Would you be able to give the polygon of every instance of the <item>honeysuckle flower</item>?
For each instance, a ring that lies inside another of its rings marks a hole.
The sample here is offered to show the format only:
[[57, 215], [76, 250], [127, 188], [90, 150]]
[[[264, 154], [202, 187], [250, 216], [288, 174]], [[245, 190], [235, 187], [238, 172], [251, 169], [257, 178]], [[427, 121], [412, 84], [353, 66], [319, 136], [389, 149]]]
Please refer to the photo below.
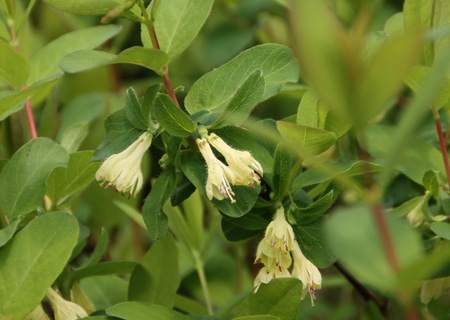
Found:
[[39, 303], [39, 304], [31, 313], [26, 316], [23, 320], [50, 320], [50, 319], [44, 310], [41, 303]]
[[314, 294], [316, 289], [320, 289], [321, 287], [322, 278], [320, 272], [316, 266], [309, 260], [304, 256], [296, 240], [294, 242], [292, 251], [293, 255], [293, 268], [290, 276], [297, 278], [302, 281], [303, 286], [302, 299], [305, 297], [307, 292], [309, 292], [311, 296], [311, 301], [316, 298]]
[[256, 256], [255, 263], [263, 263], [264, 267], [260, 271], [255, 280], [254, 284], [256, 288], [255, 292], [257, 291], [261, 283], [268, 283], [271, 279], [276, 278], [289, 277], [290, 275], [288, 270], [292, 263], [292, 259], [290, 253], [292, 246], [295, 241], [294, 233], [292, 228], [286, 220], [283, 206], [280, 206], [277, 210], [273, 221], [267, 226], [264, 238], [261, 241], [258, 246]]
[[197, 139], [197, 144], [206, 162], [208, 170], [208, 176], [206, 184], [206, 191], [208, 199], [212, 200], [213, 197], [219, 200], [225, 199], [223, 198], [230, 199], [233, 204], [236, 201], [233, 198], [234, 194], [229, 183], [235, 181], [235, 174], [229, 167], [225, 165], [219, 160], [215, 156], [208, 142], [205, 138]]
[[238, 185], [248, 185], [252, 187], [254, 181], [260, 184], [260, 178], [263, 174], [263, 169], [259, 162], [253, 158], [250, 152], [237, 150], [231, 147], [223, 141], [220, 137], [213, 133], [206, 137], [210, 143], [223, 155], [231, 170], [235, 172], [236, 178], [233, 184]]
[[129, 198], [134, 192], [134, 196], [139, 192], [143, 184], [143, 175], [141, 169], [141, 164], [143, 156], [151, 144], [153, 135], [147, 132], [145, 132], [133, 143], [125, 150], [117, 154], [113, 154], [105, 160], [96, 173], [95, 177], [100, 182], [109, 181], [105, 188], [113, 187], [124, 195], [125, 193], [129, 193]]
[[87, 312], [80, 306], [70, 301], [64, 299], [54, 290], [50, 287], [47, 291], [47, 296], [50, 300], [51, 304], [52, 304], [55, 316], [55, 320], [74, 320], [88, 316]]
[[442, 294], [445, 290], [449, 291], [450, 285], [450, 277], [441, 278], [423, 281], [420, 293], [420, 299], [422, 303], [427, 304], [433, 299], [438, 299]]

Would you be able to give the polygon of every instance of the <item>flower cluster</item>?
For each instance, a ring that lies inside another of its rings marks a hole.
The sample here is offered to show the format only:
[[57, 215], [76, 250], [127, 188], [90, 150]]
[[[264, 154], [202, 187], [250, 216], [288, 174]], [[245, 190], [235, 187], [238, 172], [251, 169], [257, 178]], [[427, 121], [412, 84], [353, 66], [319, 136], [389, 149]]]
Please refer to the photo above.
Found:
[[[322, 280], [320, 272], [315, 265], [304, 256], [295, 238], [293, 229], [286, 220], [283, 206], [280, 206], [276, 212], [274, 220], [270, 223], [266, 229], [265, 236], [258, 245], [255, 262], [264, 264], [264, 266], [260, 271], [257, 276], [254, 283], [256, 292], [262, 283], [268, 284], [273, 278], [295, 277], [302, 281], [303, 287], [302, 299], [305, 297], [307, 292], [310, 292], [312, 299], [315, 298], [314, 293], [316, 289], [320, 289]], [[288, 271], [292, 264], [293, 264], [292, 270]]]
[[105, 188], [113, 187], [124, 195], [125, 193], [129, 193], [129, 198], [134, 192], [134, 196], [139, 192], [143, 184], [143, 175], [141, 169], [141, 164], [143, 156], [152, 143], [153, 135], [145, 131], [138, 139], [122, 152], [112, 155], [106, 159], [96, 173], [95, 177], [100, 182], [109, 181]]
[[[208, 176], [206, 186], [206, 192], [209, 199], [215, 198], [219, 200], [230, 199], [232, 203], [236, 202], [233, 198], [234, 194], [230, 185], [244, 185], [254, 187], [254, 182], [260, 183], [260, 178], [263, 174], [263, 169], [259, 162], [253, 158], [249, 151], [240, 151], [232, 148], [227, 144], [216, 134], [212, 133], [204, 138], [197, 139], [197, 144], [206, 162], [208, 169]], [[221, 162], [214, 154], [210, 145], [211, 145], [224, 156], [228, 166]]]

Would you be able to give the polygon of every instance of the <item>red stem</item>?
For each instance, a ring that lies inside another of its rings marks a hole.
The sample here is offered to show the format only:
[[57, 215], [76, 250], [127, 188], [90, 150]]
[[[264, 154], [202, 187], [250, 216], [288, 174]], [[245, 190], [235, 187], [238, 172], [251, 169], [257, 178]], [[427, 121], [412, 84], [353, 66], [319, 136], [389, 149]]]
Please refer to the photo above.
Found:
[[389, 262], [394, 272], [398, 274], [400, 271], [400, 267], [393, 243], [384, 212], [383, 207], [379, 204], [375, 204], [373, 207], [373, 213], [376, 224], [379, 231], [382, 242]]
[[445, 138], [443, 134], [440, 118], [438, 113], [434, 108], [433, 111], [435, 119], [436, 127], [438, 133], [441, 151], [443, 158], [444, 163], [446, 170], [447, 179], [450, 187], [450, 167]]
[[[163, 74], [163, 79], [165, 86], [167, 92], [169, 96], [178, 107], [180, 107], [175, 93], [169, 76], [168, 70], [168, 66], [167, 65], [162, 68]], [[153, 25], [148, 32], [151, 32], [150, 36], [153, 44], [156, 49], [160, 50], [160, 46], [157, 37], [154, 27]]]
[[[31, 103], [29, 98], [27, 98], [25, 102], [25, 106], [28, 123], [30, 132], [31, 139], [34, 139], [38, 137], [34, 118], [32, 110]], [[10, 30], [11, 36], [11, 40], [14, 48], [16, 52], [20, 52], [17, 44], [16, 41], [15, 31], [13, 27], [11, 27]], [[26, 85], [24, 84], [22, 88], [22, 90], [26, 89]]]

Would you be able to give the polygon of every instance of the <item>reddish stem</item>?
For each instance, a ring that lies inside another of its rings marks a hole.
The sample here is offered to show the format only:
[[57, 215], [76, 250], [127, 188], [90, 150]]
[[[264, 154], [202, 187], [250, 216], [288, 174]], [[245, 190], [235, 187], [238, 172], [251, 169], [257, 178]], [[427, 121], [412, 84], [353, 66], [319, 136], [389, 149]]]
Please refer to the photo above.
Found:
[[[162, 68], [163, 74], [163, 79], [165, 86], [167, 92], [169, 96], [178, 107], [180, 107], [176, 96], [169, 76], [168, 70], [168, 66], [167, 65]], [[156, 49], [160, 50], [160, 46], [157, 37], [154, 26], [151, 26], [153, 27], [149, 28], [150, 35], [153, 45]]]
[[[31, 139], [34, 139], [38, 137], [34, 118], [32, 110], [31, 103], [29, 98], [27, 98], [25, 102], [25, 106], [28, 123], [30, 132]], [[15, 31], [13, 27], [11, 27], [10, 30], [11, 36], [11, 40], [14, 48], [16, 52], [20, 52], [17, 44], [16, 41]], [[22, 90], [26, 89], [26, 85], [23, 85]]]
[[383, 207], [379, 204], [375, 204], [373, 207], [373, 213], [376, 224], [389, 262], [394, 272], [398, 274], [400, 271], [400, 267], [393, 243], [384, 212]]
[[450, 187], [450, 167], [445, 138], [443, 134], [440, 118], [438, 113], [434, 108], [433, 111], [435, 119], [436, 127], [438, 133], [441, 151], [443, 158], [444, 163], [446, 170], [447, 179]]

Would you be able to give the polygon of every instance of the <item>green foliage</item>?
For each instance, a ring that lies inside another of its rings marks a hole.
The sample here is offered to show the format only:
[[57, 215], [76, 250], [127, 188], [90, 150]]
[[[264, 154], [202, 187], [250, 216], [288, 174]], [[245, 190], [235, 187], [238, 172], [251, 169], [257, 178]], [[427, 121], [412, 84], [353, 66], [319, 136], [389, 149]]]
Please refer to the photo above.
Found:
[[[0, 5], [0, 310], [0, 319], [32, 318], [33, 309], [57, 316], [57, 308], [83, 308], [89, 319], [221, 319], [254, 320], [404, 318], [415, 312], [418, 317], [446, 317], [445, 297], [441, 297], [450, 276], [450, 198], [447, 154], [449, 130], [450, 4], [446, 1], [405, 0], [402, 13], [394, 2], [325, 0], [271, 1], [154, 0], [40, 1], [1, 0]], [[56, 303], [45, 296], [51, 287], [64, 299]], [[424, 301], [428, 291], [433, 293], [432, 302]], [[355, 289], [363, 299], [353, 299]], [[105, 185], [118, 193], [102, 190]], [[96, 176], [100, 185], [91, 183]]]
[[94, 68], [111, 64], [116, 64], [120, 63], [133, 64], [141, 66], [157, 72], [161, 72], [161, 68], [168, 63], [169, 59], [166, 53], [162, 51], [149, 48], [137, 47], [132, 47], [116, 55], [106, 52], [91, 50], [79, 50], [68, 54], [60, 61], [59, 65], [62, 70], [69, 73], [76, 73], [86, 71]]
[[0, 296], [2, 303], [0, 309], [0, 316], [5, 317], [12, 315], [12, 319], [21, 319], [33, 310], [43, 297], [48, 288], [56, 279], [65, 266], [75, 245], [78, 234], [78, 224], [75, 218], [69, 214], [61, 212], [53, 212], [37, 218], [31, 222], [0, 251], [0, 275], [1, 287]]
[[41, 205], [46, 189], [46, 180], [54, 168], [68, 165], [69, 156], [66, 150], [49, 139], [43, 138], [39, 138], [29, 142], [16, 152], [0, 173], [0, 203], [7, 217], [10, 219], [29, 213], [37, 209]]

